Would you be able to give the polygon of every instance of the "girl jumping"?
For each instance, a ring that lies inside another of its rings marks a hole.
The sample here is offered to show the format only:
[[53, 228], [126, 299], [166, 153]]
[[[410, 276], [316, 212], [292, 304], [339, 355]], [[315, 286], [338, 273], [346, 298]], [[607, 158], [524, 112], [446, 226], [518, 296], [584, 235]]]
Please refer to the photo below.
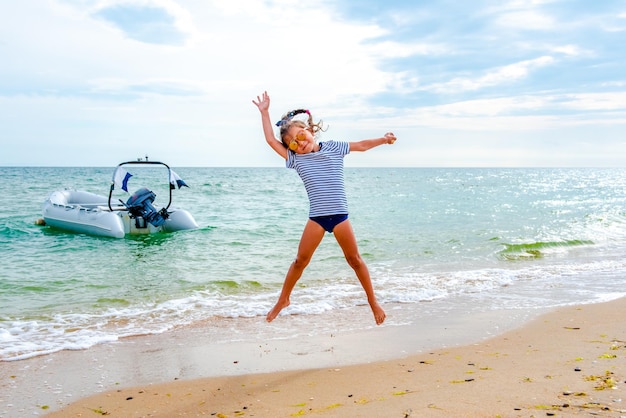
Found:
[[[309, 218], [304, 228], [295, 260], [291, 264], [285, 278], [281, 293], [275, 306], [268, 312], [266, 319], [269, 323], [275, 319], [283, 308], [289, 306], [291, 292], [307, 266], [326, 232], [333, 233], [348, 263], [355, 272], [365, 292], [377, 326], [384, 322], [386, 315], [375, 296], [368, 269], [359, 252], [355, 236], [348, 215], [348, 207], [344, 184], [343, 157], [351, 151], [365, 151], [383, 144], [393, 144], [396, 140], [395, 134], [388, 132], [382, 137], [354, 142], [316, 141], [315, 134], [323, 129], [321, 121], [315, 124], [309, 110], [299, 109], [286, 113], [276, 125], [280, 128], [280, 140], [275, 137], [274, 128], [269, 115], [270, 96], [265, 92], [252, 101], [260, 111], [264, 135], [269, 146], [286, 161], [286, 166], [296, 170], [304, 184], [310, 204]], [[307, 122], [293, 118], [301, 114], [307, 115]]]

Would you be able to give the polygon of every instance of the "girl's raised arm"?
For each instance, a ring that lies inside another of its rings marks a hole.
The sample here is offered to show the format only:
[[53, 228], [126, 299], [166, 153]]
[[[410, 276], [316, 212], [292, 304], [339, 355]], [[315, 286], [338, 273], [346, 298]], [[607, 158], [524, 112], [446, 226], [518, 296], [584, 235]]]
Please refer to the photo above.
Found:
[[261, 114], [263, 131], [266, 141], [270, 147], [286, 160], [288, 156], [287, 150], [280, 140], [275, 137], [273, 127], [269, 113], [270, 98], [267, 92], [264, 92], [262, 96], [257, 96], [257, 100], [252, 100], [259, 110]]

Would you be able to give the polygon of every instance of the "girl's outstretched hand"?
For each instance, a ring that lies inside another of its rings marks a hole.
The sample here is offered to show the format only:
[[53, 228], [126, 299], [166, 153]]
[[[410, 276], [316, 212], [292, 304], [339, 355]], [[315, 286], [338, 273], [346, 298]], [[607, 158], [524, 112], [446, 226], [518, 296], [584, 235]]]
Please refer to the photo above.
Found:
[[388, 141], [385, 143], [389, 144], [391, 144], [395, 143], [396, 139], [395, 135], [391, 132], [387, 132], [384, 136], [384, 138]]
[[266, 111], [269, 109], [270, 102], [270, 98], [267, 92], [265, 91], [261, 96], [257, 96], [257, 100], [252, 100], [252, 101], [257, 107], [261, 112]]

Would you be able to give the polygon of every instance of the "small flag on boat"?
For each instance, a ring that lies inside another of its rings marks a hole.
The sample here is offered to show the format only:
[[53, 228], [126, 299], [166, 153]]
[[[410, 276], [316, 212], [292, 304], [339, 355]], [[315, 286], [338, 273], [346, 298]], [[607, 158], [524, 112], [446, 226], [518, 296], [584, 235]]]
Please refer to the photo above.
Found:
[[118, 167], [115, 172], [113, 176], [113, 181], [116, 186], [120, 187], [124, 191], [128, 192], [128, 181], [133, 175], [126, 170], [122, 167]]
[[177, 186], [178, 186], [179, 189], [184, 186], [185, 187], [189, 187], [174, 171], [170, 169], [170, 183], [172, 187]]

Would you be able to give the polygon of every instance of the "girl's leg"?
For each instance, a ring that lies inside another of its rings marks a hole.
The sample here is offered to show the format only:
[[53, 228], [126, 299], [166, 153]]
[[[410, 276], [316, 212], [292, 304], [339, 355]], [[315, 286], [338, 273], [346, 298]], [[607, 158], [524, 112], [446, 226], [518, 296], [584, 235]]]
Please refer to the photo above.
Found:
[[309, 263], [314, 252], [323, 238], [326, 231], [320, 225], [309, 219], [306, 224], [300, 241], [296, 258], [292, 263], [288, 271], [284, 281], [280, 296], [276, 304], [267, 314], [266, 319], [269, 323], [279, 314], [281, 310], [290, 305], [290, 295], [296, 283], [300, 278], [304, 270]]
[[382, 308], [378, 303], [372, 285], [369, 271], [359, 252], [356, 240], [350, 221], [346, 220], [335, 227], [333, 232], [341, 248], [348, 263], [354, 270], [367, 296], [368, 302], [372, 310], [377, 325], [382, 324], [386, 318], [386, 314]]

